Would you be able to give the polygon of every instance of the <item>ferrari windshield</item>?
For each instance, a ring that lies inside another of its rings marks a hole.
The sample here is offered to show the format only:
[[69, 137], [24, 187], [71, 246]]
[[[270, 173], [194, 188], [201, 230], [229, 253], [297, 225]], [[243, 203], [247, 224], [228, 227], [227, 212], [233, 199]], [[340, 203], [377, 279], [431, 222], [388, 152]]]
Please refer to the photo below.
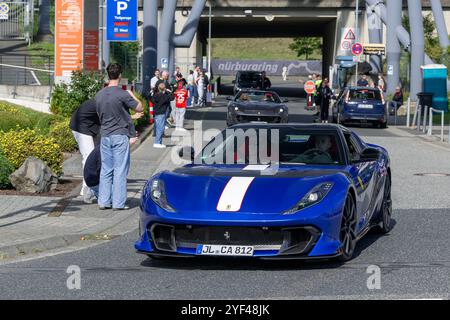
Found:
[[201, 163], [208, 164], [236, 164], [240, 163], [247, 164], [266, 164], [270, 163], [293, 164], [340, 165], [344, 164], [344, 159], [337, 135], [334, 131], [313, 129], [306, 130], [293, 127], [266, 128], [260, 127], [240, 129], [242, 128], [224, 130], [209, 143], [203, 150], [200, 156]]
[[252, 91], [244, 92], [246, 91], [241, 91], [235, 96], [235, 101], [242, 102], [264, 102], [277, 103], [281, 103], [281, 101], [279, 97], [275, 92], [263, 91]]

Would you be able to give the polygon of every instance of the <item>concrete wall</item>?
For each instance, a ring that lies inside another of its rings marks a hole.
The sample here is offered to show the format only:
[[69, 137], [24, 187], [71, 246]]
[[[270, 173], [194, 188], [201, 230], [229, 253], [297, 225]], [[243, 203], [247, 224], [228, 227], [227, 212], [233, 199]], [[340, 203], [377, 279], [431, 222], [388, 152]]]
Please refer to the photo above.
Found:
[[12, 85], [0, 85], [0, 98], [14, 98], [14, 91], [17, 93], [15, 98], [20, 99], [41, 102], [49, 102], [50, 86], [20, 85], [16, 87]]

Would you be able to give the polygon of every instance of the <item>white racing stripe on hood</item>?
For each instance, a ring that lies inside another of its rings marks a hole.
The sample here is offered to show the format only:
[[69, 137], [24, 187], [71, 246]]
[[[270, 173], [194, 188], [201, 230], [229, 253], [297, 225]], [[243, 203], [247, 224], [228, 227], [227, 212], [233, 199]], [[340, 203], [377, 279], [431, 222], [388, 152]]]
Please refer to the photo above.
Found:
[[[247, 191], [255, 177], [232, 177], [228, 182], [223, 191], [220, 197], [219, 201], [217, 205], [217, 211], [232, 212], [236, 212], [240, 210], [243, 200]], [[245, 167], [244, 166], [243, 170], [250, 171], [262, 171], [268, 168], [270, 165], [249, 165]]]
[[243, 170], [250, 171], [262, 171], [268, 168], [270, 166], [268, 165], [249, 165], [245, 167], [244, 166]]
[[254, 177], [232, 177], [227, 184], [224, 189], [219, 200], [217, 207], [217, 211], [236, 212], [240, 210], [244, 197], [250, 185], [254, 179]]

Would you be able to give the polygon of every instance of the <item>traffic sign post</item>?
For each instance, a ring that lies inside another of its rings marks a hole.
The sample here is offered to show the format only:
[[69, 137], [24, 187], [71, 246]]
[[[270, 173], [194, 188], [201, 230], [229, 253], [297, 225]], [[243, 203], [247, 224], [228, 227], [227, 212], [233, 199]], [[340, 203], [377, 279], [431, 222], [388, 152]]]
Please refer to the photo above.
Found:
[[308, 81], [304, 84], [304, 88], [305, 92], [309, 94], [313, 94], [315, 92], [316, 88], [315, 83], [312, 81]]
[[138, 17], [138, 0], [107, 0], [107, 19], [106, 26], [107, 30], [106, 35], [107, 41], [137, 41]]
[[358, 56], [362, 54], [364, 50], [363, 45], [359, 43], [356, 43], [352, 45], [352, 54], [356, 56]]
[[304, 85], [304, 89], [307, 94], [307, 108], [308, 110], [312, 108], [313, 104], [312, 99], [312, 94], [315, 92], [316, 88], [315, 83], [312, 81], [307, 81]]

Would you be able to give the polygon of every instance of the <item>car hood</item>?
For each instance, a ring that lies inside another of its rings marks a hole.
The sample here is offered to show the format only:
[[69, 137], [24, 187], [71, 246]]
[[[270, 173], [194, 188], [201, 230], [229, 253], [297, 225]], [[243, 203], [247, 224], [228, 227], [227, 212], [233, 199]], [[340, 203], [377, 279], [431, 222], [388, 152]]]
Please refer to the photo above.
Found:
[[187, 166], [171, 172], [164, 172], [158, 177], [164, 181], [168, 202], [174, 207], [177, 212], [203, 212], [207, 213], [222, 212], [238, 212], [256, 214], [266, 214], [280, 213], [293, 207], [298, 202], [316, 185], [323, 182], [333, 182], [346, 176], [344, 170], [337, 168], [332, 169], [314, 166], [303, 166], [279, 168], [276, 174], [266, 175], [263, 171], [255, 170], [243, 170], [243, 167], [235, 166], [222, 167], [202, 166]]

